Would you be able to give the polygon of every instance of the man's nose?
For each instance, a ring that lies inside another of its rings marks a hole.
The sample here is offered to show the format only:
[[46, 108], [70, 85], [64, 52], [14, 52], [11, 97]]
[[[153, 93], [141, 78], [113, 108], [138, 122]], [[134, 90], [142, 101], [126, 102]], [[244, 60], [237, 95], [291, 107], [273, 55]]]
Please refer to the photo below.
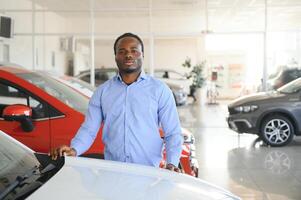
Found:
[[131, 52], [127, 52], [126, 54], [126, 58], [132, 58], [133, 56]]

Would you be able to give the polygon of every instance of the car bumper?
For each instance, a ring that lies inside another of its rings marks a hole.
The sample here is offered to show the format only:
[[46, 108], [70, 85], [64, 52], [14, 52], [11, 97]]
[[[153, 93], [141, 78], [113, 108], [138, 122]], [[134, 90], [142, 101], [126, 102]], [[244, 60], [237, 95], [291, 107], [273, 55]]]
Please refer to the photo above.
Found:
[[241, 118], [240, 119], [236, 119], [232, 117], [227, 117], [227, 120], [229, 128], [239, 133], [252, 133], [254, 129], [253, 125], [252, 124], [249, 119], [245, 119]]

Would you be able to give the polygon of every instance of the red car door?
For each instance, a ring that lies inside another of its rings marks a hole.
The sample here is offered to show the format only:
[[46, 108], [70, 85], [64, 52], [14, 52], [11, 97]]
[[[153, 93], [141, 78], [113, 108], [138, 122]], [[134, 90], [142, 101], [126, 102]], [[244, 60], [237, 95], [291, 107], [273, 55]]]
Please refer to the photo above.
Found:
[[[45, 75], [41, 75], [30, 71], [13, 68], [0, 69], [0, 129], [6, 132], [24, 144], [36, 151], [45, 153], [49, 152], [51, 148], [54, 148], [64, 144], [68, 145], [80, 126], [84, 119], [84, 113], [87, 108], [89, 99], [85, 96], [77, 92], [65, 85]], [[35, 127], [33, 131], [27, 132], [22, 129], [20, 122], [14, 121], [5, 121], [2, 116], [3, 110], [5, 107], [13, 104], [22, 104], [31, 107], [33, 112], [32, 117], [34, 127]], [[103, 152], [104, 146], [101, 140], [101, 129], [93, 144], [86, 153], [94, 157], [101, 157]]]
[[[47, 111], [49, 106], [41, 100], [37, 98], [33, 95], [26, 89], [26, 85], [22, 85], [22, 87], [17, 83], [13, 81], [5, 79], [2, 77], [0, 77], [0, 129], [12, 136], [22, 143], [39, 152], [47, 152], [50, 146], [50, 134], [49, 125], [50, 127], [49, 119]], [[34, 127], [32, 131], [28, 132], [24, 131], [21, 126], [21, 123], [17, 121], [6, 121], [2, 116], [3, 109], [7, 106], [14, 104], [22, 104], [32, 108], [33, 112], [32, 119]]]

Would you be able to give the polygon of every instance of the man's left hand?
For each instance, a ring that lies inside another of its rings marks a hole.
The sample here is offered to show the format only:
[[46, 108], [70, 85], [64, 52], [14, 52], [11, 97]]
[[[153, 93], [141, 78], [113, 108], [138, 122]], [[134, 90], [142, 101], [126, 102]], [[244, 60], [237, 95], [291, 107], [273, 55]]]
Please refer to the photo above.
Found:
[[166, 169], [171, 171], [180, 172], [182, 171], [177, 167], [170, 163], [168, 163], [165, 168]]

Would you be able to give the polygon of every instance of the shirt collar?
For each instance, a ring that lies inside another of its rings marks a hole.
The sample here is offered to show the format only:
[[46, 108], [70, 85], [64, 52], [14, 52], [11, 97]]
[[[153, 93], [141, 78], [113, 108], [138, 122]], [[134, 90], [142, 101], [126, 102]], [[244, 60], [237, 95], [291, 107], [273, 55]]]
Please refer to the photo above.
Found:
[[[139, 76], [140, 77], [138, 77], [136, 82], [139, 82], [143, 80], [147, 79], [147, 76], [144, 70], [142, 70]], [[118, 71], [117, 78], [118, 80], [122, 82], [123, 82], [122, 78], [119, 72]]]

